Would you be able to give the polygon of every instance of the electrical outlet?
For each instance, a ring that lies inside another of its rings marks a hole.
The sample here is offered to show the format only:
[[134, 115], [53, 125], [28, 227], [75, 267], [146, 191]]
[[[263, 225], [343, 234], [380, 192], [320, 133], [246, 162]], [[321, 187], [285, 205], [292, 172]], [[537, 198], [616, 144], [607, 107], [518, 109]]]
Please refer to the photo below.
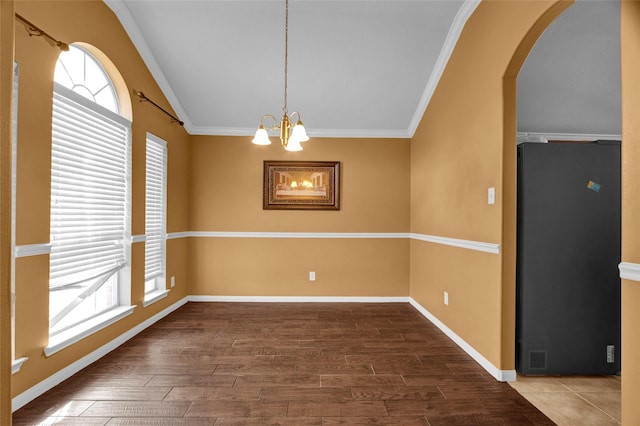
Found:
[[170, 284], [171, 288], [175, 287], [175, 276], [171, 276], [170, 279]]
[[312, 272], [309, 272], [309, 281], [314, 281], [316, 280], [316, 276], [314, 271], [310, 271]]
[[444, 304], [447, 305], [449, 304], [449, 297], [448, 292], [445, 291], [444, 294]]

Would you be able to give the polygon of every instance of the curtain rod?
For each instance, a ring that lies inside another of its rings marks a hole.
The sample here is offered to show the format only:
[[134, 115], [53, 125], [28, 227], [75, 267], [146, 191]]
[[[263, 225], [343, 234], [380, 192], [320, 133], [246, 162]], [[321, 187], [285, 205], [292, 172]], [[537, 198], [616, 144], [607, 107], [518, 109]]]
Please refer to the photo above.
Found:
[[176, 122], [181, 125], [179, 126], [184, 126], [184, 122], [180, 120], [175, 116], [167, 111], [159, 105], [147, 97], [145, 95], [142, 91], [134, 90], [134, 94], [141, 98], [141, 102], [145, 101], [149, 102], [154, 106], [170, 117], [171, 117], [172, 121], [172, 122]]
[[15, 16], [17, 20], [24, 24], [29, 36], [41, 36], [45, 38], [49, 43], [63, 51], [69, 51], [69, 45], [63, 42], [56, 39], [20, 15], [15, 12]]
[[[64, 51], [69, 51], [69, 45], [56, 39], [20, 15], [15, 12], [15, 16], [17, 20], [24, 24], [29, 36], [41, 36], [48, 40], [53, 45]], [[145, 101], [149, 102], [168, 116], [174, 121], [178, 123], [182, 126], [184, 126], [184, 122], [180, 120], [153, 101], [145, 96], [143, 92], [134, 90], [134, 93], [141, 98], [141, 102]]]

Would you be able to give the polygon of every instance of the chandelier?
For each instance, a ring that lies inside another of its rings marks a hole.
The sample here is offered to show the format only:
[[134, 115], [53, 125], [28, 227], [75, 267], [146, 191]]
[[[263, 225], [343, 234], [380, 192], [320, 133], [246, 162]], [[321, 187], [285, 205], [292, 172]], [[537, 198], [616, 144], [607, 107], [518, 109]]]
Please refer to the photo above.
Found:
[[[287, 104], [288, 55], [288, 8], [289, 0], [286, 0], [285, 7], [285, 24], [284, 87], [284, 99], [283, 114], [279, 126], [275, 116], [268, 114], [262, 116], [259, 127], [251, 143], [258, 145], [271, 145], [268, 132], [264, 125], [265, 119], [269, 118], [273, 121], [273, 125], [268, 130], [280, 130], [280, 138], [282, 146], [288, 151], [300, 151], [303, 149], [301, 143], [309, 140], [298, 112], [291, 113], [291, 120], [288, 115]], [[294, 116], [298, 119], [293, 126]]]

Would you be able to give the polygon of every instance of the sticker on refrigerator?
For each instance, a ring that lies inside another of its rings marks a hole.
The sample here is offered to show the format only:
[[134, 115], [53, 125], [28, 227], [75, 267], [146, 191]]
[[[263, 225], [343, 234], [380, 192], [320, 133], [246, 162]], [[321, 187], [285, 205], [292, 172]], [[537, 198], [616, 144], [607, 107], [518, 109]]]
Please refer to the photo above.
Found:
[[587, 185], [587, 188], [593, 191], [598, 192], [599, 192], [600, 188], [600, 184], [597, 183], [590, 180]]

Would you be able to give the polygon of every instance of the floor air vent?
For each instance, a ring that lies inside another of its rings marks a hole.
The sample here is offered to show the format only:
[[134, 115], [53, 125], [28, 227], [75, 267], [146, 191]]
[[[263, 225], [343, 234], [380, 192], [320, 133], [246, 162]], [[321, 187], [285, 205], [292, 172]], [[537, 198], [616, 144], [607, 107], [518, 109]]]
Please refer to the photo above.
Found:
[[546, 351], [530, 351], [529, 354], [529, 368], [534, 369], [547, 369], [547, 355]]

